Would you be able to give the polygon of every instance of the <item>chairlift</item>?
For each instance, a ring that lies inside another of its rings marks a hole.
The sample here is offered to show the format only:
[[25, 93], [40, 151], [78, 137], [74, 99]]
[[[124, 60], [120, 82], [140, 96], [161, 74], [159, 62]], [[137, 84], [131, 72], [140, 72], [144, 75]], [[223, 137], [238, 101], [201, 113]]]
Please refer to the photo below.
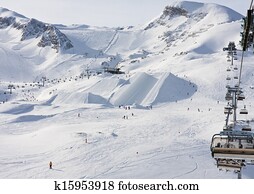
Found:
[[252, 131], [252, 128], [248, 125], [247, 125], [243, 127], [242, 130], [243, 131]]
[[253, 142], [254, 135], [252, 132], [246, 131], [224, 131], [219, 134], [215, 134], [212, 138], [211, 145], [210, 147], [212, 156], [214, 158], [218, 161], [219, 160], [243, 160], [247, 162], [249, 161], [253, 161], [254, 159], [254, 140]]
[[241, 169], [244, 165], [245, 164], [241, 161], [243, 160], [239, 160], [225, 159], [217, 159], [217, 166], [220, 170], [224, 170], [223, 169], [227, 171], [239, 171], [237, 172], [241, 171]]
[[248, 112], [246, 108], [246, 106], [244, 106], [244, 108], [240, 110], [239, 114], [248, 114]]
[[237, 97], [237, 100], [241, 101], [245, 99], [245, 98], [244, 94], [240, 93]]
[[231, 93], [227, 92], [225, 98], [225, 100], [229, 101], [232, 100], [233, 97], [232, 97]]
[[234, 112], [232, 110], [233, 108], [229, 106], [226, 106], [224, 109], [224, 114], [228, 115], [226, 114], [232, 114]]

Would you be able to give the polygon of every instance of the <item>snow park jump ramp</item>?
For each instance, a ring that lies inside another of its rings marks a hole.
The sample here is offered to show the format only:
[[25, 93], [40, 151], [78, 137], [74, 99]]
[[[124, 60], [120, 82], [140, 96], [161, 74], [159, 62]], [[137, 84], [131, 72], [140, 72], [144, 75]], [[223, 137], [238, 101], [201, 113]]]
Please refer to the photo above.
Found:
[[196, 85], [189, 82], [183, 79], [177, 77], [171, 73], [158, 73], [154, 75], [150, 75], [146, 73], [142, 72], [143, 73], [138, 73], [129, 79], [129, 83], [121, 87], [114, 95], [111, 100], [111, 104], [118, 105], [129, 104], [127, 105], [138, 104], [144, 106], [162, 103], [175, 101], [184, 99], [188, 98], [195, 93], [196, 89]]

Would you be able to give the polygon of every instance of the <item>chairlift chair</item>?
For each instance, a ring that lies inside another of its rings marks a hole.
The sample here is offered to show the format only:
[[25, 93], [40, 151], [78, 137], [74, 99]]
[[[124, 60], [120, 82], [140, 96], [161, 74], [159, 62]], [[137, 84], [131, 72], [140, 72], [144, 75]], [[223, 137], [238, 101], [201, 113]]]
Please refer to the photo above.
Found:
[[234, 67], [234, 70], [238, 70], [238, 68], [236, 67]]
[[227, 71], [230, 72], [232, 70], [229, 68], [227, 68]]
[[245, 98], [244, 94], [240, 93], [237, 97], [237, 100], [241, 101], [245, 99]]
[[229, 77], [227, 77], [226, 80], [231, 80], [231, 78]]
[[238, 79], [238, 76], [234, 76], [234, 79]]
[[229, 92], [227, 92], [225, 98], [225, 100], [229, 101], [232, 100], [233, 97], [232, 96]]
[[217, 159], [217, 167], [222, 170], [223, 169], [225, 169], [227, 171], [240, 171], [241, 169], [244, 165], [245, 164], [241, 161], [243, 160], [239, 160], [223, 159]]
[[248, 109], [247, 111], [246, 106], [244, 106], [244, 108], [240, 110], [239, 114], [248, 114]]
[[248, 125], [247, 125], [243, 127], [242, 130], [243, 131], [252, 131], [252, 128]]
[[232, 114], [234, 112], [232, 110], [233, 108], [229, 106], [225, 106], [227, 107], [224, 107], [224, 114]]
[[253, 161], [254, 159], [254, 140], [253, 142], [254, 135], [252, 132], [246, 131], [224, 131], [219, 134], [215, 134], [212, 138], [211, 144], [210, 148], [213, 159], [214, 157], [217, 161], [220, 160], [238, 160]]

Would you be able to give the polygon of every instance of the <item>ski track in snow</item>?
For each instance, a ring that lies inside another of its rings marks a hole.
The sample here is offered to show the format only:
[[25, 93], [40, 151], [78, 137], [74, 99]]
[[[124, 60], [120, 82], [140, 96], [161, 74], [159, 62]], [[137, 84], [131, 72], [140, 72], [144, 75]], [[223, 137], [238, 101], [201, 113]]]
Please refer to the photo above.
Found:
[[111, 49], [111, 47], [115, 45], [119, 37], [119, 33], [118, 30], [116, 30], [112, 38], [105, 49], [104, 50], [103, 52], [106, 53]]

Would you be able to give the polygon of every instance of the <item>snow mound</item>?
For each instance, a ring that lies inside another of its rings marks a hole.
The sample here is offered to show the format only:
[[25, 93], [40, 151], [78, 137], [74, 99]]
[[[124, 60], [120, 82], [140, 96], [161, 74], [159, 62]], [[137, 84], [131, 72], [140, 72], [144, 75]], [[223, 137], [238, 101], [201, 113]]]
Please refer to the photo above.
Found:
[[138, 73], [129, 79], [128, 82], [119, 89], [114, 95], [111, 100], [111, 103], [115, 105], [123, 105], [130, 104], [128, 105], [137, 104], [141, 104], [143, 100], [147, 95], [153, 87], [157, 81], [157, 79], [151, 75], [143, 72], [142, 73]]
[[129, 79], [128, 83], [121, 87], [113, 96], [110, 102], [115, 105], [127, 105], [125, 104], [134, 105], [132, 104], [138, 105], [145, 106], [149, 105], [175, 101], [184, 99], [188, 98], [195, 93], [196, 89], [195, 85], [183, 79], [177, 77], [170, 73], [160, 73], [156, 75], [151, 75], [144, 73], [137, 73], [136, 75]]
[[100, 104], [104, 105], [111, 106], [107, 99], [103, 98], [101, 95], [97, 95], [90, 92], [78, 91], [80, 92], [73, 92], [73, 94], [70, 90], [70, 92], [62, 92], [58, 94], [58, 95], [54, 97], [49, 99], [46, 103], [54, 104]]
[[110, 105], [107, 100], [108, 99], [106, 99], [99, 95], [96, 95], [92, 93], [86, 93], [85, 99], [84, 103], [97, 104], [99, 104]]
[[147, 98], [143, 100], [142, 104], [156, 104], [160, 103], [171, 102], [186, 99], [193, 95], [198, 87], [196, 85], [183, 79], [177, 77], [171, 73], [164, 73], [159, 79], [150, 92], [147, 96]]

